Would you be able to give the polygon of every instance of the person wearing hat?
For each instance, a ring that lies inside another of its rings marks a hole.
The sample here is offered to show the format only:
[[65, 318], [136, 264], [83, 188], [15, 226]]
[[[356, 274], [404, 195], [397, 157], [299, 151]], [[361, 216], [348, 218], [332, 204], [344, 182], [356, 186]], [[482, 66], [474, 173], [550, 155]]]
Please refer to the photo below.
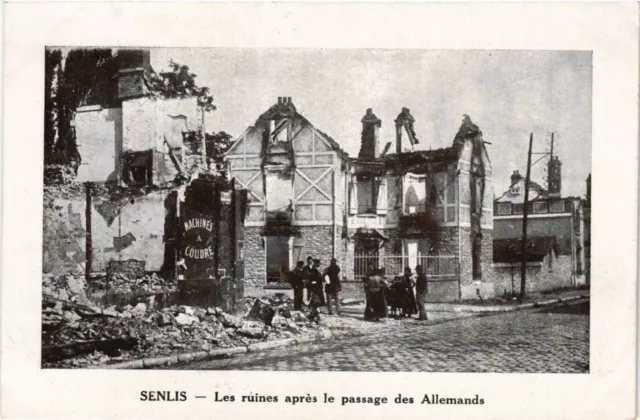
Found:
[[309, 286], [311, 278], [311, 273], [314, 267], [313, 260], [314, 262], [313, 256], [309, 255], [306, 260], [306, 266], [305, 264], [302, 270], [303, 280], [303, 288], [307, 289], [306, 297], [306, 301], [309, 301], [310, 297], [310, 293]]
[[340, 273], [340, 268], [337, 264], [336, 258], [332, 258], [329, 266], [325, 271], [325, 277], [328, 281], [325, 286], [327, 304], [329, 316], [333, 314], [333, 307], [335, 304], [336, 315], [340, 315], [340, 305], [339, 292], [341, 292], [341, 287], [339, 275]]
[[322, 275], [319, 269], [320, 265], [320, 260], [318, 259], [313, 260], [313, 265], [310, 271], [309, 277], [308, 292], [309, 295], [308, 304], [311, 310], [309, 317], [312, 321], [319, 323], [320, 319], [320, 315], [319, 308], [325, 304], [323, 289], [322, 285], [323, 285]]

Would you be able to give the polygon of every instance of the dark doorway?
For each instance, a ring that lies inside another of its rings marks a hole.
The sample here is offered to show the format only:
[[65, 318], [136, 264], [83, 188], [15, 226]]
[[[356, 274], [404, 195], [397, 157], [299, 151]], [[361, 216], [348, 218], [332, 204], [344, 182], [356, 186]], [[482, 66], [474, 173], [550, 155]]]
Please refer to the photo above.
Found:
[[267, 283], [284, 281], [291, 265], [290, 258], [290, 237], [280, 236], [265, 236], [267, 256]]

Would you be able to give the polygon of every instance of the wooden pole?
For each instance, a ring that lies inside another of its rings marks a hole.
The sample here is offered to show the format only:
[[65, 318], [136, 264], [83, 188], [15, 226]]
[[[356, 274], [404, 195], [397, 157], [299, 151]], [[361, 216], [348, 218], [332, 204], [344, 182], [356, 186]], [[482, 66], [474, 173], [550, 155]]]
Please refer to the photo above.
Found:
[[91, 182], [85, 182], [86, 201], [85, 218], [86, 224], [85, 231], [86, 229], [85, 244], [85, 279], [89, 283], [92, 269], [92, 222], [91, 218], [92, 212], [92, 198], [91, 194], [92, 184]]
[[521, 251], [522, 255], [521, 270], [521, 287], [519, 299], [520, 301], [524, 300], [526, 287], [526, 266], [527, 230], [528, 202], [531, 164], [533, 133], [531, 133], [530, 137], [527, 162], [527, 167], [524, 187], [523, 220], [522, 246]]

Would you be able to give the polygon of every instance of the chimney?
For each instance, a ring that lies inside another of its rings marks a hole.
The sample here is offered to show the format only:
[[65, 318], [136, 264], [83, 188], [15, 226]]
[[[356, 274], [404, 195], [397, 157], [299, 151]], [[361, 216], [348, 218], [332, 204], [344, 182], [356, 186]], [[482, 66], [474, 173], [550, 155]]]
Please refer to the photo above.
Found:
[[152, 71], [150, 63], [150, 51], [141, 49], [121, 49], [117, 51], [116, 61], [118, 68], [118, 98], [121, 100], [131, 99], [148, 95], [148, 87], [146, 81]]
[[403, 107], [401, 112], [395, 121], [396, 125], [396, 153], [410, 152], [413, 151], [414, 145], [418, 143], [413, 127], [415, 120], [411, 114], [409, 108]]
[[363, 118], [361, 119], [362, 125], [361, 146], [358, 158], [364, 160], [373, 160], [378, 157], [379, 143], [379, 129], [381, 126], [381, 120], [373, 113], [372, 108], [368, 108]]
[[557, 155], [553, 158], [549, 160], [548, 167], [548, 193], [550, 197], [561, 197], [561, 168], [562, 164]]
[[520, 175], [519, 170], [514, 170], [513, 174], [511, 176], [511, 183], [510, 185], [512, 186], [522, 179], [523, 178], [521, 174]]

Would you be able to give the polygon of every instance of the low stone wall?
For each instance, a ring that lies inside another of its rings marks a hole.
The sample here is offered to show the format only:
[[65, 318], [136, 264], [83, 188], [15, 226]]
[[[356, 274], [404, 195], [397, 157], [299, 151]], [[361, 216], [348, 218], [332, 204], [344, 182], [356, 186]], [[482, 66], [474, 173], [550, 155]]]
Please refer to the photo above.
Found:
[[[526, 292], [540, 292], [572, 287], [573, 283], [571, 273], [571, 256], [561, 256], [553, 260], [552, 268], [550, 268], [547, 258], [541, 263], [528, 263], [526, 270]], [[493, 268], [494, 274], [494, 282], [497, 295], [502, 295], [505, 291], [519, 293], [521, 281], [521, 271], [520, 264], [495, 264]]]

